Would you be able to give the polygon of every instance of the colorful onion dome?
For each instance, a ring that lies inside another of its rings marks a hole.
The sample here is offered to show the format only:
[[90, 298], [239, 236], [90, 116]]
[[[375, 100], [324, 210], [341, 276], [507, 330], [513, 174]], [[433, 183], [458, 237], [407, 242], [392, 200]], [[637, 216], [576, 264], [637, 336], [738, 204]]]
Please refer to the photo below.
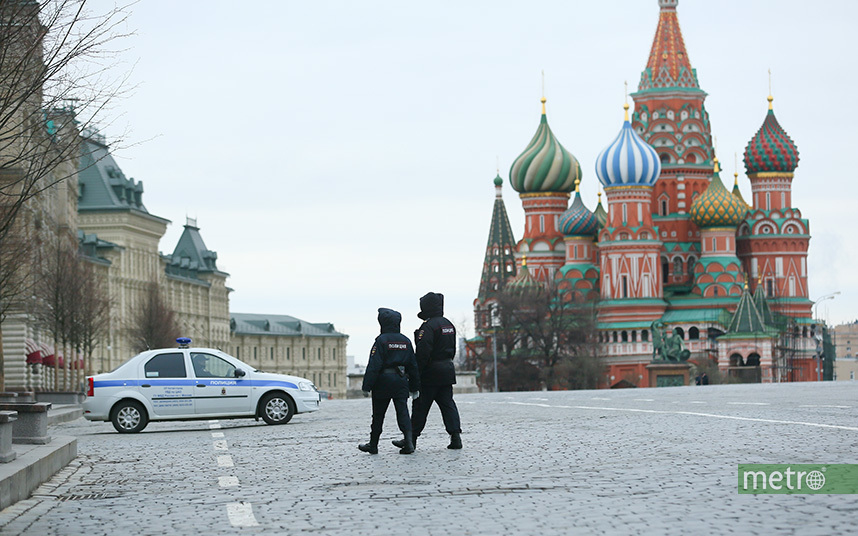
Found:
[[799, 162], [798, 148], [779, 124], [773, 112], [772, 104], [773, 96], [768, 97], [769, 105], [768, 112], [763, 124], [755, 135], [749, 142], [745, 150], [744, 157], [745, 166], [748, 173], [773, 172], [794, 172]]
[[525, 150], [513, 163], [510, 172], [510, 181], [513, 189], [520, 193], [557, 192], [571, 192], [575, 184], [575, 180], [581, 178], [580, 164], [575, 157], [562, 146], [556, 138], [548, 125], [545, 110], [545, 100], [544, 96], [541, 100], [543, 106], [540, 124], [535, 134]]
[[599, 200], [596, 209], [594, 210], [594, 214], [598, 222], [600, 230], [606, 225], [608, 216], [606, 211], [601, 203], [601, 192], [598, 192], [598, 198]]
[[576, 181], [575, 188], [575, 198], [571, 206], [565, 211], [561, 215], [559, 219], [559, 228], [562, 233], [567, 236], [593, 236], [597, 231], [599, 226], [596, 216], [586, 208], [581, 198], [579, 186], [580, 181]]
[[690, 215], [695, 224], [700, 228], [723, 227], [737, 227], [747, 210], [743, 203], [724, 187], [719, 174], [720, 168], [716, 157], [715, 162], [715, 172], [711, 182], [706, 191], [695, 199], [691, 206]]
[[601, 151], [596, 160], [596, 174], [605, 188], [630, 185], [652, 186], [658, 178], [661, 168], [661, 164], [657, 152], [634, 131], [628, 118], [628, 104], [625, 104], [625, 121], [619, 134], [611, 143]]
[[536, 278], [532, 276], [527, 268], [526, 255], [522, 259], [521, 267], [515, 277], [507, 281], [505, 285], [505, 290], [515, 293], [522, 293], [537, 292], [542, 290], [543, 286]]

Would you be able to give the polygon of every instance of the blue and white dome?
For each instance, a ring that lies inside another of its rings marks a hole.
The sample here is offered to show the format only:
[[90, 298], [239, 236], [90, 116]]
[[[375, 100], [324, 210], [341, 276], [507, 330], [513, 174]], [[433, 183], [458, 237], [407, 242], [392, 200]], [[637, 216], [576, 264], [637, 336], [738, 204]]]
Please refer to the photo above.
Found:
[[644, 141], [633, 129], [628, 118], [628, 105], [626, 104], [626, 117], [621, 131], [611, 144], [601, 151], [596, 160], [596, 174], [605, 188], [621, 186], [652, 186], [658, 178], [661, 168], [661, 163], [658, 155], [654, 148]]

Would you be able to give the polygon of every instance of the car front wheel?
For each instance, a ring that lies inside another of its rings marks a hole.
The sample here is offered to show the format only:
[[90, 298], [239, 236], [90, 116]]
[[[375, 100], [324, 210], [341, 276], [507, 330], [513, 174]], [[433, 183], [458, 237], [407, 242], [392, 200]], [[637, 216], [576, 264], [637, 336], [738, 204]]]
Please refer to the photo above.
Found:
[[280, 393], [271, 393], [264, 396], [260, 403], [261, 415], [263, 419], [266, 423], [271, 425], [282, 424], [289, 422], [295, 412], [292, 400], [287, 395]]
[[111, 419], [114, 427], [119, 433], [137, 433], [144, 429], [148, 423], [148, 416], [144, 408], [139, 402], [126, 400], [117, 404], [114, 408]]

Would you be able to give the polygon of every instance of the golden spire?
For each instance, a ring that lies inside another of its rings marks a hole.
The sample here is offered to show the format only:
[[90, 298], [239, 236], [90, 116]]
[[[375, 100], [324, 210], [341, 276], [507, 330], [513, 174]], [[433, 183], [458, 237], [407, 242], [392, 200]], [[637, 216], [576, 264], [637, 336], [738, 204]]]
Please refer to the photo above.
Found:
[[771, 69], [768, 69], [769, 94], [767, 98], [768, 103], [768, 109], [772, 111], [773, 107], [772, 105], [773, 99], [771, 85]]
[[600, 204], [601, 202], [601, 198], [602, 194], [600, 190], [597, 194], [598, 198], [598, 203]]
[[526, 255], [523, 255], [522, 258], [522, 268], [526, 268], [527, 264], [526, 259]]
[[719, 161], [717, 157], [717, 136], [713, 136], [713, 146], [714, 152], [713, 156], [714, 168], [714, 173], [719, 173], [720, 171]]
[[544, 70], [542, 70], [542, 96], [540, 100], [541, 100], [542, 106], [542, 115], [546, 115], [546, 109], [545, 105], [546, 101], [545, 94], [545, 83]]
[[628, 109], [629, 111], [628, 96], [628, 85], [627, 81], [624, 81], [624, 91], [625, 97], [624, 104], [623, 109], [624, 107], [624, 121], [628, 122], [629, 120], [629, 116]]
[[738, 186], [738, 157], [736, 152], [734, 152], [734, 187]]
[[575, 183], [575, 192], [579, 194], [579, 190], [580, 178], [576, 178]]

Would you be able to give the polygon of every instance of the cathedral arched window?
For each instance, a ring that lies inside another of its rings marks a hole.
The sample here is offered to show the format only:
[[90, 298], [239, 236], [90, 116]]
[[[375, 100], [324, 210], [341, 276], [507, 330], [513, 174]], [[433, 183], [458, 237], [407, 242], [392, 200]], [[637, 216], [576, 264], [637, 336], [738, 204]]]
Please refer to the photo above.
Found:
[[612, 339], [614, 343], [618, 342], [618, 334], [615, 330], [612, 334]]
[[662, 277], [662, 282], [667, 284], [669, 275], [669, 263], [667, 257], [661, 257]]
[[621, 333], [621, 341], [623, 342], [627, 342], [629, 341], [628, 332], [624, 330]]
[[637, 332], [638, 331], [635, 330], [631, 331], [631, 342], [637, 342]]
[[681, 276], [683, 273], [682, 260], [680, 257], [676, 257], [673, 261], [673, 272], [674, 276]]
[[687, 262], [687, 272], [689, 276], [692, 276], [694, 272], [694, 268], [696, 263], [696, 258], [694, 257], [689, 257], [688, 261]]
[[696, 327], [691, 327], [688, 332], [688, 339], [691, 340], [699, 340], [699, 334], [700, 336], [699, 329]]
[[694, 164], [697, 160], [696, 156], [692, 153], [687, 153], [685, 156], [686, 163], [690, 164]]
[[648, 342], [649, 340], [649, 331], [645, 329], [641, 331], [641, 341], [644, 342]]
[[663, 152], [660, 156], [660, 160], [662, 164], [669, 164], [670, 162], [670, 158], [668, 154], [664, 153]]
[[685, 333], [682, 327], [677, 327], [676, 326], [675, 331], [684, 341], [685, 337]]

